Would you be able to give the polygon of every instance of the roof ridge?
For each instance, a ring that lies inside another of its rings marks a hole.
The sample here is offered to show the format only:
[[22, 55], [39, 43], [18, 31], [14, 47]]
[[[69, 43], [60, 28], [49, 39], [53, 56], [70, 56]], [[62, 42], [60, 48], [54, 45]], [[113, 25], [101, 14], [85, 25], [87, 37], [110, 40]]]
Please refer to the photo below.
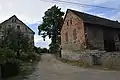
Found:
[[5, 22], [13, 17], [16, 17], [18, 19], [16, 15], [14, 15], [12, 16], [0, 23], [1, 24]]
[[15, 15], [12, 16], [6, 20], [1, 23], [0, 24], [0, 25], [4, 23], [14, 17], [20, 21], [20, 22], [26, 26], [35, 34], [35, 33], [32, 29], [27, 26], [29, 25], [27, 25], [22, 21]]
[[76, 12], [84, 14], [95, 17], [107, 20], [114, 22], [120, 23], [117, 21], [113, 20], [102, 17], [95, 15], [93, 15], [88, 13], [77, 11], [79, 10], [67, 9], [73, 12]]

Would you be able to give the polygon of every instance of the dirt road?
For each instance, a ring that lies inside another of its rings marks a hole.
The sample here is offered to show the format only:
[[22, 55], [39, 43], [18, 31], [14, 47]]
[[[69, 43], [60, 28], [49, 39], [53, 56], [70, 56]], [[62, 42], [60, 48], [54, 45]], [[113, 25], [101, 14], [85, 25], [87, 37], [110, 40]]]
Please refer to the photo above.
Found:
[[36, 68], [36, 71], [32, 74], [28, 76], [27, 75], [28, 79], [26, 80], [120, 80], [120, 72], [118, 71], [106, 71], [94, 69], [87, 69], [81, 68], [74, 66], [69, 65], [61, 62], [55, 59], [54, 56], [53, 56], [49, 54], [45, 54], [47, 55], [42, 55], [42, 59], [39, 63]]

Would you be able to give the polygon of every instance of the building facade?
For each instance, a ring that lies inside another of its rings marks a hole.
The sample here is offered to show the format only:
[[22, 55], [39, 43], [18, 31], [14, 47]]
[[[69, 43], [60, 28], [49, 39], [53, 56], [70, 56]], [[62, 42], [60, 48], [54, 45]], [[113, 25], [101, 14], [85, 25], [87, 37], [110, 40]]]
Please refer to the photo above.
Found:
[[74, 10], [68, 9], [67, 11], [64, 19], [64, 23], [61, 30], [61, 44], [63, 52], [65, 50], [74, 51], [84, 49], [99, 50], [112, 51], [116, 51], [120, 50], [120, 23], [118, 21], [114, 21], [103, 18], [88, 14], [81, 12], [76, 11]]
[[29, 38], [29, 41], [32, 46], [34, 46], [34, 36], [35, 32], [30, 29], [27, 25], [20, 20], [14, 15], [13, 16], [6, 20], [0, 24], [0, 38], [2, 38], [4, 30], [8, 29], [9, 28], [15, 29], [15, 30], [19, 31]]

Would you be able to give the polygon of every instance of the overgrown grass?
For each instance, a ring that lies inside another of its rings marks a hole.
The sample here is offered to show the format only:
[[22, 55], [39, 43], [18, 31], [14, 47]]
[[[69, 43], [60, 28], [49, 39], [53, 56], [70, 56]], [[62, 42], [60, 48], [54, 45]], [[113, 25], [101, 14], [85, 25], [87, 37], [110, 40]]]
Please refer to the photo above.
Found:
[[[116, 66], [112, 67], [110, 66], [96, 65], [90, 65], [89, 63], [82, 61], [70, 60], [59, 58], [58, 60], [64, 63], [65, 63], [75, 66], [87, 68], [90, 68], [103, 70], [114, 71], [112, 70], [119, 71], [120, 71], [120, 67], [114, 67]], [[106, 63], [106, 65], [107, 65], [107, 64]]]
[[74, 66], [83, 67], [88, 68], [92, 66], [88, 63], [84, 61], [82, 61], [78, 60], [80, 61], [74, 60], [61, 59], [63, 58], [59, 59], [61, 62], [73, 65]]

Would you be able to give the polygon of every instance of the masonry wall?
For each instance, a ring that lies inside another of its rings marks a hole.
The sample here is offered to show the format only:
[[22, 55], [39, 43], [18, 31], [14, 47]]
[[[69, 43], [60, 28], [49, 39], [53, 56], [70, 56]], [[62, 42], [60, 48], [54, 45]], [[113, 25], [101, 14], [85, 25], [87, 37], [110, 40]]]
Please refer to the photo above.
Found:
[[[72, 51], [76, 50], [80, 50], [81, 48], [85, 48], [86, 47], [85, 42], [84, 27], [83, 20], [70, 11], [69, 10], [64, 21], [64, 23], [62, 27], [61, 34], [61, 42], [62, 50], [65, 51], [66, 50], [71, 51], [72, 49]], [[73, 30], [76, 30], [76, 33], [77, 39], [74, 40]], [[66, 32], [68, 35], [68, 41], [66, 41]]]

